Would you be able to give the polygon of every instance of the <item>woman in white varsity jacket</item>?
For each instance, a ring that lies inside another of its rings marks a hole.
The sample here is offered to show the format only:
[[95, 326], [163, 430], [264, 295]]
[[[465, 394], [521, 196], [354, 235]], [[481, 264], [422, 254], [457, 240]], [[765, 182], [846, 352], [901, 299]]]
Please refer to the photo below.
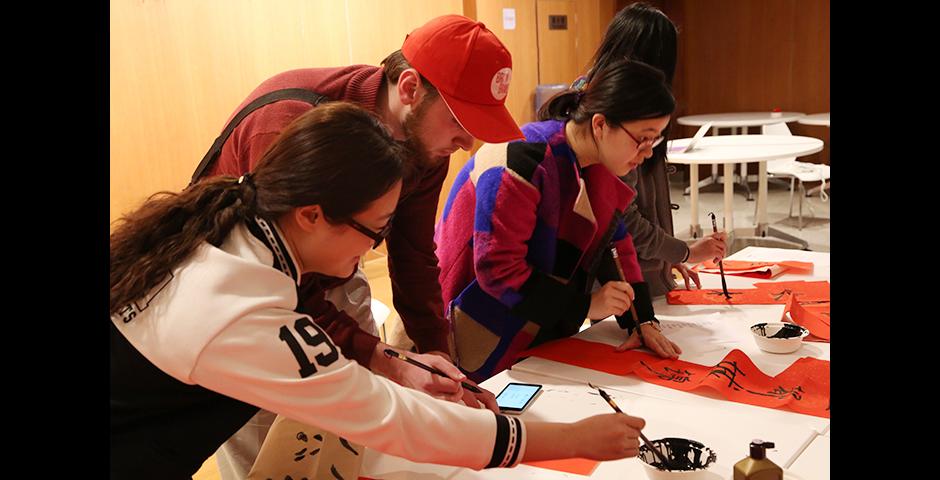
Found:
[[[362, 445], [416, 461], [480, 468], [514, 466], [521, 461], [579, 456], [603, 460], [637, 455], [643, 419], [617, 414], [599, 415], [571, 424], [529, 422], [447, 402], [400, 386], [345, 358], [312, 318], [329, 312], [297, 313], [297, 286], [302, 273], [314, 272], [329, 277], [348, 278], [362, 255], [385, 238], [401, 188], [401, 148], [372, 114], [350, 104], [339, 102], [318, 107], [297, 119], [272, 146], [254, 172], [239, 178], [213, 178], [178, 193], [152, 197], [138, 210], [124, 217], [110, 239], [111, 389], [111, 478], [189, 478], [208, 457], [261, 407], [296, 420], [326, 429]], [[431, 355], [421, 359], [446, 372], [460, 399], [462, 374], [444, 359]]]

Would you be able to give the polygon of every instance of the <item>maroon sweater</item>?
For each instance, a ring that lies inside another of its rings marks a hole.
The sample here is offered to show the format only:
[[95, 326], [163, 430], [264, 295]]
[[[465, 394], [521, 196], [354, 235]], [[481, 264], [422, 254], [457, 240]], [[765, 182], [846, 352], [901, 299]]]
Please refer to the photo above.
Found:
[[[448, 170], [448, 161], [439, 166], [421, 171], [405, 179], [392, 230], [387, 240], [394, 307], [401, 317], [407, 332], [421, 353], [432, 350], [449, 352], [447, 338], [448, 327], [443, 315], [441, 289], [438, 280], [439, 270], [433, 239], [434, 225], [439, 195]], [[255, 89], [233, 113], [229, 120], [251, 101], [274, 90], [289, 88], [304, 88], [326, 96], [331, 100], [349, 101], [376, 112], [377, 95], [384, 82], [382, 68], [364, 65], [346, 67], [301, 69], [284, 72], [265, 81]], [[262, 107], [247, 116], [233, 132], [224, 145], [218, 160], [208, 171], [208, 176], [223, 175], [239, 176], [251, 170], [280, 132], [294, 119], [312, 107], [304, 101], [283, 100]], [[325, 289], [337, 283], [314, 275], [304, 275], [299, 292], [299, 310], [311, 315], [341, 349], [344, 355], [368, 367], [378, 338], [359, 329], [356, 321], [325, 300]]]

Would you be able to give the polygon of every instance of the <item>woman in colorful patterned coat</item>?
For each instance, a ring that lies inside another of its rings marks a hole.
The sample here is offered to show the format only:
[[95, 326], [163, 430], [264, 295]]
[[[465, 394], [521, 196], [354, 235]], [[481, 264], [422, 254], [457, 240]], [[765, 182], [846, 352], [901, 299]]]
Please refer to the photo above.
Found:
[[[659, 143], [676, 104], [661, 71], [640, 62], [621, 60], [610, 64], [596, 74], [590, 84], [554, 97], [547, 108], [562, 125], [545, 143], [523, 142], [483, 145], [457, 176], [435, 234], [443, 297], [453, 332], [453, 350], [459, 365], [472, 379], [483, 380], [511, 366], [521, 351], [544, 342], [576, 334], [586, 318], [602, 319], [615, 314], [619, 325], [628, 331], [621, 350], [645, 345], [662, 357], [677, 357], [682, 350], [660, 333], [632, 240], [621, 217], [636, 192], [617, 178], [638, 167]], [[625, 282], [615, 265], [611, 247], [616, 248]], [[632, 320], [631, 303], [635, 306], [638, 322]]]

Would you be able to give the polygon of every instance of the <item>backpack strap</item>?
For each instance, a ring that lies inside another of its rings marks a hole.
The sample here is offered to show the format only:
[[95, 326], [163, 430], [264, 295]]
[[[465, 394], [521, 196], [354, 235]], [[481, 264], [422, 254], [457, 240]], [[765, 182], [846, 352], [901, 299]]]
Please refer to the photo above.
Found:
[[257, 109], [268, 104], [287, 99], [304, 101], [314, 106], [329, 99], [325, 96], [306, 89], [296, 88], [289, 88], [274, 91], [257, 98], [242, 109], [228, 124], [215, 141], [196, 168], [191, 179], [190, 185], [195, 184], [209, 167], [213, 164], [220, 154], [224, 144], [234, 130], [244, 118]]

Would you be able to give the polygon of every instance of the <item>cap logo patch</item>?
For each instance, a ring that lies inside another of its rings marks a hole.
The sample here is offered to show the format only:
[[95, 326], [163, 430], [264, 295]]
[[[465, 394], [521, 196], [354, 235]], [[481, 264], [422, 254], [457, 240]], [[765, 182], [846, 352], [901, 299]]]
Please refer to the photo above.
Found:
[[506, 97], [508, 93], [512, 70], [508, 67], [504, 67], [495, 73], [491, 81], [491, 93], [495, 100], [502, 100]]

